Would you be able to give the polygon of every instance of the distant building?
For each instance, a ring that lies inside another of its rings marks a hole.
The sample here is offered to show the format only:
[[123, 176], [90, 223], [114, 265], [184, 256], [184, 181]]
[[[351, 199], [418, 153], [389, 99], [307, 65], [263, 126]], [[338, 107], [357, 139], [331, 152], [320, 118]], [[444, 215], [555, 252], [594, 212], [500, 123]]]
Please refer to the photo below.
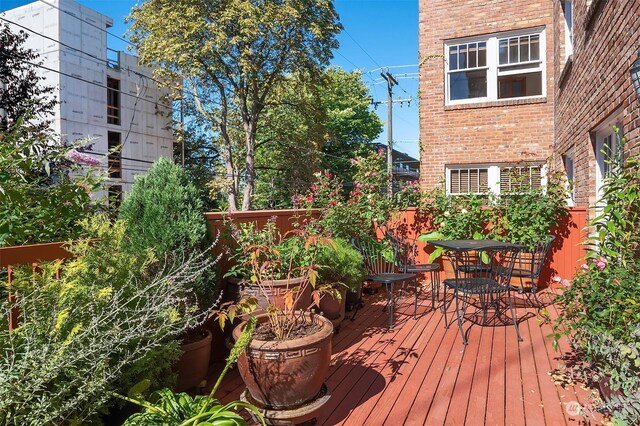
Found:
[[[420, 161], [412, 157], [405, 153], [393, 149], [392, 154], [393, 165], [392, 170], [394, 190], [399, 190], [406, 182], [418, 181], [420, 176], [419, 170], [420, 166]], [[386, 154], [388, 145], [376, 143], [373, 147], [377, 150], [382, 149]]]
[[[166, 91], [155, 86], [150, 68], [139, 66], [135, 56], [107, 48], [107, 29], [113, 25], [112, 19], [71, 0], [51, 0], [47, 3], [36, 2], [4, 12], [3, 17], [31, 31], [25, 31], [29, 36], [24, 46], [39, 54], [43, 64], [39, 71], [45, 79], [43, 84], [54, 87], [59, 103], [55, 109], [53, 129], [69, 142], [85, 138], [91, 139], [89, 152], [98, 158], [104, 158], [103, 167], [108, 168], [111, 196], [130, 190], [134, 176], [146, 172], [153, 162], [162, 156], [171, 158], [174, 140], [171, 108], [163, 98]], [[17, 26], [11, 26], [15, 32], [23, 29]], [[119, 146], [120, 150], [107, 155]]]

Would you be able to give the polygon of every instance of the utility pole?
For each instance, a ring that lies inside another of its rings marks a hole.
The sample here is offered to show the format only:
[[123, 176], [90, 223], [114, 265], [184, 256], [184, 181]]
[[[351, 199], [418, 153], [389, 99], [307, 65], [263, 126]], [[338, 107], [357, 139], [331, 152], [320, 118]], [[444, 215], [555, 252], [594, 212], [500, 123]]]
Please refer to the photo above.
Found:
[[[393, 125], [392, 121], [393, 117], [392, 110], [392, 106], [394, 102], [401, 102], [399, 103], [407, 102], [410, 104], [412, 98], [392, 100], [393, 92], [393, 86], [398, 85], [398, 82], [392, 74], [388, 70], [385, 72], [381, 72], [381, 76], [387, 81], [387, 92], [388, 118], [387, 122], [388, 136], [387, 161], [387, 172], [390, 177], [388, 188], [389, 195], [393, 193]], [[374, 102], [375, 107], [378, 104], [384, 102]]]

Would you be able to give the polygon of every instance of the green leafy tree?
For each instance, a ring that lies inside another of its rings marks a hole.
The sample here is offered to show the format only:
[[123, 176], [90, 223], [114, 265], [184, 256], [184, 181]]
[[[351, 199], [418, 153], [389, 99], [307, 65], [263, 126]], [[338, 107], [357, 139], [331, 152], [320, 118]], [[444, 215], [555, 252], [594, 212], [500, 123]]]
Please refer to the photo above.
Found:
[[358, 156], [365, 156], [371, 149], [369, 142], [377, 137], [382, 129], [382, 124], [378, 116], [371, 110], [369, 92], [359, 72], [347, 72], [333, 67], [326, 70], [319, 80], [312, 80], [300, 75], [292, 75], [287, 79], [287, 83], [274, 92], [265, 111], [258, 136], [256, 161], [257, 183], [255, 206], [262, 208], [290, 207], [294, 195], [304, 192], [315, 179], [313, 175], [320, 170], [328, 170], [349, 184], [353, 183], [355, 170], [349, 159]]
[[[255, 186], [255, 151], [260, 119], [270, 95], [291, 73], [304, 72], [314, 77], [327, 64], [338, 44], [335, 36], [341, 29], [332, 0], [258, 0], [236, 1], [204, 0], [187, 1], [149, 0], [132, 10], [131, 40], [135, 43], [142, 63], [160, 66], [156, 74], [168, 76], [175, 80], [178, 75], [187, 90], [199, 117], [206, 123], [210, 132], [218, 135], [220, 143], [219, 151], [225, 167], [225, 183], [230, 210], [237, 210], [241, 184], [245, 185], [242, 194], [242, 210], [249, 210], [252, 205]], [[238, 141], [232, 133], [236, 124], [229, 116], [236, 113], [240, 120], [239, 131], [244, 138]], [[236, 156], [240, 144], [242, 148], [242, 156]]]

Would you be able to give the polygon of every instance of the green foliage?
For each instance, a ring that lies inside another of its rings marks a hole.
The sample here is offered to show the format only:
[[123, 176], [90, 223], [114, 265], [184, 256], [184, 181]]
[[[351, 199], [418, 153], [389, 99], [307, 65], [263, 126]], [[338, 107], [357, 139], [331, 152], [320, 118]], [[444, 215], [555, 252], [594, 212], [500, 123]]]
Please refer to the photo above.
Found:
[[131, 39], [136, 46], [142, 63], [160, 65], [155, 72], [188, 87], [187, 101], [192, 107], [188, 109], [204, 124], [211, 136], [219, 136], [219, 151], [225, 167], [225, 187], [230, 209], [237, 210], [242, 182], [242, 209], [247, 210], [251, 208], [254, 196], [256, 139], [262, 114], [274, 89], [283, 84], [289, 75], [298, 73], [315, 78], [323, 67], [327, 65], [338, 43], [335, 37], [341, 28], [331, 0], [300, 1], [296, 0], [252, 0], [248, 1], [184, 0], [169, 2], [162, 0], [149, 0], [131, 10]]
[[124, 426], [149, 425], [176, 426], [185, 425], [228, 425], [245, 426], [249, 424], [236, 412], [242, 408], [252, 411], [260, 420], [264, 424], [263, 416], [255, 406], [239, 401], [235, 401], [222, 405], [214, 396], [223, 378], [231, 367], [248, 345], [255, 329], [256, 319], [252, 317], [248, 322], [238, 340], [234, 346], [224, 368], [210, 394], [206, 396], [200, 395], [192, 397], [185, 393], [176, 394], [166, 388], [158, 391], [152, 396], [151, 401], [141, 400], [139, 394], [129, 397], [119, 396], [128, 401], [136, 403], [144, 408], [144, 412], [134, 414], [127, 419]]
[[492, 206], [490, 219], [491, 225], [490, 236], [495, 239], [523, 244], [532, 249], [538, 244], [544, 241], [554, 228], [568, 213], [566, 206], [567, 192], [558, 175], [551, 173], [548, 177], [547, 185], [543, 188], [532, 188], [524, 183], [521, 176], [513, 176], [511, 181], [517, 183], [512, 186], [510, 191], [504, 191], [492, 201]]
[[635, 155], [624, 158], [626, 141], [618, 136], [618, 155], [614, 158], [606, 158], [605, 160], [610, 166], [609, 174], [603, 180], [601, 196], [597, 204], [603, 208], [590, 224], [596, 229], [596, 234], [588, 241], [591, 246], [590, 256], [603, 256], [611, 261], [624, 266], [634, 262], [640, 253], [640, 189], [640, 159]]
[[[206, 255], [195, 255], [180, 262], [158, 262], [151, 251], [141, 252], [135, 258], [122, 252], [121, 246], [126, 234], [125, 227], [119, 222], [112, 225], [106, 217], [95, 217], [88, 226], [90, 233], [99, 237], [95, 240], [83, 240], [68, 247], [75, 257], [65, 262], [41, 263], [39, 272], [29, 268], [17, 269], [11, 289], [16, 298], [14, 303], [3, 302], [0, 330], [0, 424], [37, 425], [95, 422], [97, 413], [103, 410], [111, 397], [110, 391], [140, 380], [139, 371], [152, 382], [158, 383], [168, 375], [166, 367], [177, 354], [177, 345], [173, 338], [205, 319], [191, 302], [191, 282], [211, 266], [212, 260]], [[8, 331], [7, 314], [13, 308], [20, 312], [19, 326], [12, 331]]]
[[0, 64], [0, 79], [4, 86], [0, 94], [0, 109], [6, 113], [0, 119], [0, 246], [29, 244], [56, 241], [83, 236], [78, 223], [98, 209], [97, 202], [91, 199], [90, 193], [100, 189], [100, 177], [95, 171], [82, 166], [96, 164], [98, 160], [74, 150], [82, 144], [67, 146], [48, 129], [55, 101], [49, 96], [53, 90], [39, 85], [42, 78], [38, 77], [34, 66], [27, 63], [36, 61], [37, 53], [22, 47], [27, 37], [25, 33], [13, 34], [4, 23], [0, 23], [0, 56], [4, 57]]
[[638, 191], [640, 187], [640, 164], [636, 157], [629, 157], [623, 162], [624, 140], [621, 140], [620, 157], [606, 159], [611, 166], [610, 173], [603, 181], [602, 197], [597, 204], [602, 207], [602, 212], [592, 220], [591, 224], [596, 230], [596, 235], [587, 241], [590, 246], [586, 263], [559, 297], [558, 301], [564, 308], [555, 325], [554, 339], [558, 339], [564, 334], [570, 334], [573, 344], [587, 361], [591, 362], [590, 379], [597, 380], [608, 377], [610, 388], [622, 391], [610, 401], [606, 401], [602, 409], [609, 410], [616, 424], [636, 424], [640, 416], [640, 407], [637, 403], [637, 396], [640, 392], [640, 288], [638, 281], [640, 266], [637, 255], [640, 233], [638, 225]]
[[147, 173], [136, 177], [132, 190], [126, 197], [120, 208], [119, 219], [125, 221], [129, 235], [126, 247], [132, 252], [151, 249], [160, 257], [168, 251], [182, 249], [191, 250], [201, 245], [207, 234], [207, 225], [203, 213], [203, 208], [198, 191], [189, 181], [182, 168], [166, 158], [161, 158], [151, 167]]
[[365, 273], [363, 267], [364, 262], [362, 256], [356, 249], [351, 246], [350, 242], [340, 238], [334, 238], [332, 246], [323, 246], [318, 252], [316, 259], [319, 274], [318, 281], [325, 283], [337, 283], [345, 285], [348, 289], [355, 290], [362, 283]]
[[[120, 209], [119, 219], [126, 223], [128, 238], [124, 241], [123, 250], [133, 255], [137, 252], [151, 250], [159, 259], [173, 251], [183, 251], [187, 253], [203, 249], [208, 239], [207, 224], [204, 215], [202, 202], [198, 190], [189, 180], [183, 169], [166, 158], [160, 158], [145, 175], [137, 176], [130, 194], [127, 195]], [[214, 271], [208, 271], [193, 283], [202, 309], [207, 309], [214, 301], [216, 290], [216, 281]]]
[[398, 210], [402, 207], [397, 205], [393, 196], [388, 194], [388, 186], [389, 176], [386, 172], [385, 153], [381, 150], [377, 152], [371, 151], [366, 156], [354, 158], [351, 162], [355, 168], [354, 179], [354, 188], [349, 192], [349, 196], [345, 198], [342, 192], [342, 181], [330, 172], [316, 173], [316, 180], [306, 195], [297, 196], [293, 202], [296, 207], [308, 208], [313, 207], [322, 209], [317, 224], [322, 230], [333, 237], [343, 238], [348, 240], [373, 236], [377, 229], [384, 229]]

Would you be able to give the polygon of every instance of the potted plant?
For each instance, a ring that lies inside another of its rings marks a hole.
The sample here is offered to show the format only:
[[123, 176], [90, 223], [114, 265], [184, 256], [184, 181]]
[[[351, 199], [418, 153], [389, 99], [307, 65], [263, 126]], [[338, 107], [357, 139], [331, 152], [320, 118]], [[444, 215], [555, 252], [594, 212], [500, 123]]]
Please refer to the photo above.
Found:
[[[145, 175], [137, 176], [130, 193], [125, 198], [120, 208], [119, 217], [126, 224], [127, 237], [124, 243], [124, 250], [132, 255], [138, 252], [151, 251], [158, 259], [166, 258], [169, 253], [182, 253], [169, 261], [180, 262], [180, 257], [206, 249], [211, 243], [198, 190], [189, 180], [183, 169], [166, 158], [160, 158]], [[174, 365], [178, 378], [176, 390], [180, 391], [198, 386], [207, 374], [212, 345], [211, 332], [201, 327], [185, 332], [180, 338], [183, 355]], [[217, 290], [215, 272], [211, 268], [192, 284], [197, 305], [205, 313], [214, 303]]]
[[[428, 214], [431, 218], [432, 224], [434, 229], [430, 232], [419, 236], [418, 240], [424, 242], [435, 240], [450, 240], [481, 239], [485, 237], [487, 224], [489, 220], [489, 212], [484, 206], [483, 198], [475, 194], [455, 195], [446, 194], [443, 189], [439, 188], [425, 196], [430, 200], [425, 203]], [[444, 255], [444, 248], [436, 247], [429, 256], [429, 264]], [[451, 262], [446, 259], [443, 263], [443, 269], [446, 276], [450, 278], [454, 277]]]
[[[254, 315], [258, 307], [256, 333], [238, 361], [239, 372], [247, 388], [249, 400], [264, 410], [278, 410], [287, 412], [293, 408], [299, 413], [301, 407], [319, 398], [329, 366], [331, 354], [331, 339], [333, 328], [331, 321], [308, 309], [298, 309], [297, 302], [302, 294], [310, 290], [314, 307], [319, 306], [322, 294], [329, 286], [319, 284], [316, 256], [322, 245], [332, 245], [330, 240], [304, 227], [295, 229], [287, 235], [287, 242], [279, 241], [275, 245], [265, 244], [243, 245], [243, 266], [248, 273], [252, 284], [257, 288], [266, 305], [259, 306], [255, 297], [249, 295], [236, 302], [231, 302], [216, 313], [221, 325], [242, 314]], [[273, 291], [274, 277], [284, 273], [285, 279], [297, 278], [295, 285], [289, 284], [283, 296]], [[234, 339], [239, 337], [249, 320], [245, 320], [232, 330]], [[280, 250], [283, 246], [288, 248], [284, 251]]]
[[232, 349], [224, 367], [209, 395], [197, 395], [193, 397], [185, 393], [175, 393], [169, 389], [165, 388], [155, 392], [150, 402], [141, 395], [148, 389], [149, 381], [142, 381], [130, 390], [128, 396], [115, 395], [124, 400], [136, 404], [143, 408], [142, 412], [133, 414], [124, 422], [124, 426], [149, 425], [168, 426], [191, 425], [195, 426], [199, 424], [213, 425], [224, 424], [243, 426], [248, 424], [246, 420], [238, 414], [237, 410], [243, 408], [249, 411], [264, 425], [264, 418], [257, 408], [249, 403], [241, 401], [233, 401], [223, 405], [215, 398], [215, 394], [226, 374], [247, 346], [255, 328], [255, 317], [248, 323]]
[[345, 315], [347, 295], [347, 291], [358, 293], [362, 284], [364, 275], [362, 255], [348, 242], [344, 239], [336, 238], [331, 246], [322, 246], [317, 254], [316, 259], [319, 274], [318, 281], [330, 285], [330, 290], [321, 297], [319, 307], [321, 314], [331, 320], [337, 333]]

